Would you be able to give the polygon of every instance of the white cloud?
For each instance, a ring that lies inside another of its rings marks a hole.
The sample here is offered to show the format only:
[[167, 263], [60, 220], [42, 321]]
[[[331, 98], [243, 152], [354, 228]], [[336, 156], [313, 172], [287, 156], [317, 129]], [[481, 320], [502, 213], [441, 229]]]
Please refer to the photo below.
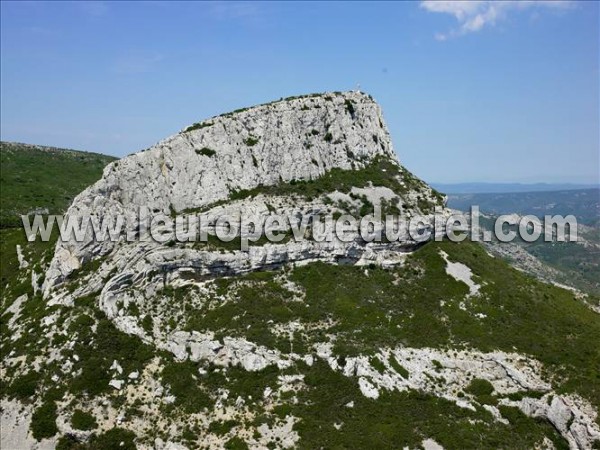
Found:
[[506, 18], [507, 14], [512, 11], [547, 8], [558, 9], [565, 9], [572, 6], [572, 2], [568, 0], [559, 1], [533, 0], [509, 1], [500, 0], [494, 1], [459, 1], [425, 0], [420, 2], [420, 7], [430, 12], [446, 14], [454, 16], [460, 26], [445, 33], [436, 33], [436, 39], [442, 40], [479, 31], [487, 26], [494, 26], [498, 22]]

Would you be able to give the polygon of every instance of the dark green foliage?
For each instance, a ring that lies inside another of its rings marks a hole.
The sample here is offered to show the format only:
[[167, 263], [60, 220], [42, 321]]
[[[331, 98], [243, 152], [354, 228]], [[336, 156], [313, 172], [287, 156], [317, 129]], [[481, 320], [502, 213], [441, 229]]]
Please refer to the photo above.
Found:
[[[543, 218], [546, 213], [566, 215], [573, 214], [579, 224], [586, 224], [591, 227], [578, 227], [578, 239], [584, 238], [591, 246], [573, 242], [545, 242], [543, 233], [536, 241], [530, 243], [518, 238], [508, 245], [516, 244], [549, 267], [535, 270], [536, 274], [540, 274], [545, 278], [561, 284], [565, 284], [595, 295], [600, 295], [600, 260], [597, 256], [597, 248], [600, 243], [600, 223], [597, 212], [600, 205], [600, 191], [595, 189], [541, 192], [494, 194], [450, 194], [448, 203], [452, 207], [468, 211], [471, 205], [479, 205], [482, 213], [491, 214], [490, 218], [480, 217], [480, 223], [483, 228], [493, 231], [496, 215], [510, 213], [529, 214]], [[517, 230], [518, 226], [504, 226], [506, 230]], [[505, 244], [494, 244], [501, 247]]]
[[186, 413], [196, 413], [201, 411], [205, 408], [212, 406], [209, 396], [199, 387], [199, 383], [197, 379], [198, 373], [198, 365], [187, 360], [186, 362], [171, 362], [166, 364], [162, 372], [162, 377], [163, 383], [169, 386], [171, 393], [177, 398], [173, 406], [179, 407]]
[[354, 118], [355, 114], [355, 109], [353, 103], [350, 99], [346, 99], [345, 102], [345, 106], [348, 113]]
[[[417, 448], [425, 438], [431, 438], [447, 449], [484, 448], [505, 448], [510, 441], [510, 448], [532, 448], [546, 436], [556, 442], [562, 441], [557, 433], [549, 423], [523, 416], [517, 434], [513, 427], [499, 423], [485, 410], [471, 411], [444, 399], [413, 391], [405, 392], [390, 392], [383, 390], [377, 400], [368, 399], [360, 393], [356, 379], [331, 370], [324, 361], [317, 361], [307, 372], [305, 379], [308, 389], [299, 392], [299, 403], [292, 408], [292, 414], [301, 419], [295, 427], [300, 435], [302, 448], [401, 448], [406, 447]], [[351, 401], [355, 402], [353, 409], [344, 406]], [[334, 427], [335, 423], [344, 424], [339, 431]]]
[[57, 442], [55, 450], [87, 450], [88, 448], [86, 444], [80, 442], [72, 435], [67, 434], [60, 437]]
[[[249, 340], [265, 346], [279, 348], [284, 351], [290, 351], [290, 340], [279, 338], [272, 332], [272, 324], [268, 323], [269, 319], [275, 323], [285, 323], [305, 313], [305, 306], [298, 302], [292, 302], [288, 301], [292, 294], [272, 280], [273, 273], [264, 272], [251, 275], [262, 275], [266, 279], [260, 280], [257, 276], [246, 278], [253, 281], [236, 286], [236, 279], [222, 279], [217, 281], [221, 290], [234, 293], [237, 300], [215, 308], [208, 304], [203, 309], [190, 311], [186, 329], [191, 330], [203, 330], [207, 329], [226, 334], [247, 328], [245, 334]], [[295, 347], [294, 351], [301, 351], [299, 347]], [[302, 344], [296, 342], [297, 346]]]
[[600, 295], [600, 260], [596, 249], [600, 242], [600, 226], [591, 229], [591, 233], [587, 234], [583, 230], [584, 239], [590, 241], [593, 245], [581, 245], [575, 242], [545, 242], [542, 238], [530, 244], [522, 244], [525, 250], [551, 267], [562, 272], [562, 279], [558, 280], [593, 294]]
[[2, 193], [0, 200], [0, 227], [21, 227], [21, 220], [19, 215], [28, 213], [37, 208], [47, 208], [50, 214], [59, 214], [65, 211], [75, 196], [85, 188], [99, 179], [105, 166], [116, 158], [106, 155], [47, 147], [39, 147], [13, 143], [0, 142], [0, 164], [2, 168], [2, 176], [0, 182], [0, 189]]
[[[306, 198], [314, 198], [320, 195], [332, 192], [336, 190], [346, 193], [350, 193], [352, 187], [383, 186], [388, 187], [399, 195], [401, 195], [413, 190], [422, 191], [426, 189], [426, 185], [392, 160], [384, 157], [378, 157], [365, 167], [357, 170], [346, 170], [335, 168], [320, 177], [313, 180], [293, 180], [289, 182], [283, 182], [273, 186], [259, 186], [253, 189], [234, 192], [230, 195], [230, 199], [235, 200], [252, 197], [261, 193], [268, 195], [278, 195], [285, 196], [294, 195]], [[442, 206], [442, 199], [440, 195], [434, 192], [434, 197], [421, 205], [423, 213], [432, 212], [436, 206]], [[389, 211], [383, 211], [384, 215]], [[390, 213], [393, 208], [389, 207]]]
[[505, 396], [510, 400], [513, 401], [519, 401], [526, 397], [530, 398], [534, 398], [538, 399], [544, 396], [545, 393], [540, 391], [518, 391], [520, 392], [511, 393]]
[[10, 397], [18, 399], [22, 401], [28, 399], [34, 395], [41, 378], [41, 374], [33, 370], [13, 380], [13, 382], [6, 388], [5, 394]]
[[79, 364], [82, 370], [81, 374], [71, 382], [70, 388], [73, 393], [86, 393], [92, 396], [97, 395], [109, 389], [108, 383], [111, 378], [109, 369], [114, 360], [118, 360], [126, 373], [141, 369], [144, 363], [151, 358], [152, 354], [150, 347], [145, 344], [136, 336], [132, 336], [119, 331], [110, 320], [103, 318], [98, 321], [95, 334], [90, 328], [84, 328], [79, 331], [79, 339], [74, 349], [81, 359]]
[[408, 379], [410, 374], [408, 370], [399, 363], [393, 355], [389, 357], [389, 360], [390, 364], [395, 371], [401, 376], [406, 379]]
[[245, 441], [240, 438], [236, 436], [232, 438], [225, 443], [225, 449], [228, 450], [247, 450], [248, 446]]
[[[2, 256], [0, 267], [0, 311], [4, 311], [18, 297], [24, 294], [33, 295], [33, 291], [30, 278], [19, 277], [23, 273], [19, 268], [19, 263], [16, 250], [16, 245], [20, 245], [26, 260], [34, 262], [33, 268], [40, 272], [41, 265], [48, 262], [51, 258], [58, 233], [53, 233], [49, 242], [42, 242], [40, 238], [33, 242], [28, 242], [24, 230], [15, 228], [0, 228], [0, 253]], [[0, 321], [0, 326], [6, 326], [6, 318]]]
[[103, 261], [102, 257], [99, 257], [85, 261], [84, 261], [80, 268], [72, 272], [69, 278], [74, 278], [78, 277], [80, 278], [93, 273], [97, 271], [101, 265]]
[[202, 385], [206, 387], [209, 392], [214, 392], [219, 388], [225, 385], [230, 392], [230, 398], [234, 399], [240, 396], [244, 398], [260, 399], [263, 395], [265, 388], [269, 386], [274, 387], [277, 383], [277, 379], [281, 372], [276, 366], [269, 366], [259, 371], [253, 372], [249, 372], [238, 366], [229, 367], [225, 376], [222, 372], [217, 372], [215, 366], [210, 366], [207, 374], [201, 378]]
[[146, 332], [150, 334], [152, 332], [153, 328], [153, 322], [152, 317], [148, 314], [143, 317], [142, 322], [142, 327]]
[[492, 394], [494, 391], [493, 385], [489, 381], [482, 379], [473, 379], [470, 383], [466, 390], [468, 392], [472, 394], [477, 397], [477, 396], [488, 395]]
[[225, 421], [219, 421], [211, 422], [208, 428], [209, 432], [219, 435], [224, 435], [231, 431], [234, 427], [238, 425], [238, 422], [234, 420], [229, 420]]
[[248, 146], [252, 146], [256, 145], [259, 141], [259, 138], [251, 135], [246, 139], [245, 138], [244, 143]]
[[[228, 292], [236, 298], [235, 302], [206, 304], [202, 309], [189, 311], [188, 330], [211, 330], [242, 337], [271, 348], [289, 351], [291, 345], [297, 352], [327, 338], [319, 332], [294, 335], [292, 340], [282, 339], [271, 332], [273, 325], [298, 320], [305, 324], [333, 321], [332, 325], [322, 332], [337, 335], [334, 353], [339, 356], [371, 355], [381, 347], [394, 347], [401, 343], [408, 346], [443, 348], [475, 348], [485, 352], [499, 350], [527, 354], [543, 362], [549, 376], [553, 376], [558, 387], [566, 392], [577, 392], [595, 404], [600, 403], [600, 355], [596, 343], [600, 341], [600, 325], [594, 312], [573, 298], [570, 292], [538, 282], [511, 268], [502, 260], [488, 256], [482, 247], [473, 243], [430, 242], [410, 256], [402, 268], [387, 270], [373, 267], [366, 276], [362, 267], [315, 263], [294, 269], [288, 276], [306, 292], [303, 302], [288, 301], [292, 295], [273, 279], [278, 272], [265, 272], [229, 279], [221, 279], [216, 282], [223, 293]], [[468, 292], [467, 286], [446, 274], [446, 264], [438, 250], [445, 250], [451, 260], [465, 264], [473, 271], [476, 280], [486, 280], [481, 296], [471, 300], [467, 312], [458, 306]], [[390, 364], [402, 376], [409, 376], [390, 357]], [[473, 313], [486, 314], [485, 320], [473, 318]], [[484, 402], [496, 402], [491, 393]]]
[[216, 151], [207, 147], [203, 147], [203, 148], [195, 150], [196, 154], [202, 155], [204, 156], [211, 157], [215, 155], [216, 153]]
[[[509, 421], [511, 426], [514, 431], [515, 435], [527, 434], [531, 432], [531, 424], [534, 419], [527, 417], [521, 410], [516, 407], [501, 405], [498, 408], [502, 416]], [[557, 450], [565, 450], [569, 449], [568, 443], [559, 435], [553, 432], [551, 424], [543, 421], [538, 420], [536, 426], [547, 429], [546, 436], [550, 438]]]
[[88, 446], [88, 450], [136, 450], [135, 439], [135, 434], [131, 431], [120, 428], [114, 428], [92, 438]]
[[73, 413], [71, 421], [73, 428], [81, 430], [91, 430], [97, 428], [97, 423], [93, 415], [90, 414], [78, 409], [76, 409]]
[[489, 404], [493, 405], [497, 404], [497, 399], [492, 394], [494, 391], [493, 385], [489, 381], [482, 379], [473, 379], [465, 390], [467, 392], [471, 394], [476, 398], [479, 403], [485, 404]]
[[188, 132], [209, 127], [213, 125], [213, 123], [209, 122], [199, 122], [187, 127], [184, 131], [184, 132]]
[[370, 365], [374, 368], [379, 372], [381, 373], [385, 373], [386, 369], [385, 365], [376, 357], [372, 357], [370, 360]]
[[327, 132], [324, 137], [324, 140], [327, 142], [331, 142], [333, 139], [333, 135], [329, 132]]
[[55, 435], [59, 431], [56, 424], [57, 412], [56, 404], [52, 401], [48, 401], [44, 403], [37, 409], [33, 413], [30, 427], [33, 437], [39, 441], [45, 438], [49, 438]]

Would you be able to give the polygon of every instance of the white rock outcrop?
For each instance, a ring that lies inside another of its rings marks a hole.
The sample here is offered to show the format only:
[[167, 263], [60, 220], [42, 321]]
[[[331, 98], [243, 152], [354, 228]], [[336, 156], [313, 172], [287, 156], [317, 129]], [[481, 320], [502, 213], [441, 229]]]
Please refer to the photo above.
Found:
[[[363, 167], [379, 155], [395, 159], [391, 141], [379, 107], [371, 97], [356, 91], [336, 94], [311, 96], [276, 102], [208, 119], [162, 141], [150, 148], [109, 164], [100, 180], [77, 196], [68, 211], [66, 216], [113, 218], [119, 215], [127, 218], [127, 228], [131, 232], [139, 226], [135, 219], [138, 207], [148, 208], [151, 213], [180, 213], [190, 209], [205, 207], [228, 198], [233, 192], [263, 185], [274, 185], [283, 181], [314, 179], [335, 168], [348, 169]], [[112, 251], [116, 244], [108, 239], [97, 243], [90, 228], [82, 242], [70, 241], [57, 244], [55, 255], [45, 278], [45, 294], [84, 262]]]

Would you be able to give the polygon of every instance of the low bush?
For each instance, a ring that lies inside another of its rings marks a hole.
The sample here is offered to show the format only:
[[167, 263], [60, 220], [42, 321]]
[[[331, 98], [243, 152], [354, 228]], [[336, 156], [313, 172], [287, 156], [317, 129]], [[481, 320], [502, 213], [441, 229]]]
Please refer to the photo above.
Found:
[[33, 412], [30, 428], [34, 438], [39, 441], [43, 439], [52, 437], [59, 431], [56, 424], [57, 414], [57, 410], [56, 405], [53, 401], [43, 403], [38, 409]]
[[72, 425], [75, 429], [84, 430], [91, 430], [97, 428], [97, 423], [94, 416], [81, 410], [77, 409], [73, 413], [71, 420]]
[[195, 150], [196, 154], [202, 155], [204, 156], [211, 157], [215, 155], [216, 153], [216, 151], [207, 147], [203, 147], [203, 148]]

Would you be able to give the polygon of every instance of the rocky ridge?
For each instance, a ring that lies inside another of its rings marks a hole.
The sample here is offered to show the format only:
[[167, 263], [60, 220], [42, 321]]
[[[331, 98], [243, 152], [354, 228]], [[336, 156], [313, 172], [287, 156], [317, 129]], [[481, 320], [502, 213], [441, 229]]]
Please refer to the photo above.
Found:
[[[37, 262], [21, 246], [16, 251], [22, 282], [29, 286], [3, 313], [11, 335], [2, 335], [12, 350], [2, 362], [10, 381], [10, 401], [3, 401], [3, 423], [14, 424], [21, 447], [95, 444], [118, 427], [118, 444], [157, 449], [212, 448], [291, 448], [300, 446], [344, 444], [345, 435], [360, 447], [354, 431], [374, 417], [377, 423], [403, 416], [393, 427], [409, 448], [487, 446], [507, 438], [521, 446], [589, 448], [600, 439], [597, 412], [590, 400], [571, 390], [560, 392], [535, 346], [492, 349], [483, 342], [489, 322], [510, 306], [499, 282], [483, 277], [481, 265], [497, 264], [476, 247], [427, 244], [427, 249], [407, 235], [393, 243], [339, 242], [260, 242], [244, 251], [212, 241], [204, 244], [169, 241], [97, 242], [89, 234], [83, 242], [58, 242], [48, 265]], [[68, 215], [131, 216], [138, 206], [174, 217], [206, 218], [223, 213], [259, 218], [274, 212], [291, 216], [354, 212], [379, 202], [405, 216], [431, 214], [442, 198], [398, 164], [378, 105], [364, 93], [348, 92], [293, 98], [220, 116], [193, 125], [149, 149], [108, 165], [101, 180], [80, 194], [69, 209]], [[25, 435], [22, 425], [54, 407], [55, 433]], [[75, 408], [93, 416], [97, 427], [85, 430], [74, 425]], [[22, 378], [41, 379], [31, 396], [23, 396]], [[514, 289], [534, 297], [518, 274], [509, 273]], [[430, 340], [455, 323], [447, 341]], [[480, 329], [479, 339], [460, 335], [462, 329]], [[561, 305], [566, 292], [547, 292]], [[446, 427], [462, 427], [459, 442]], [[127, 231], [135, 231], [140, 222], [130, 221]], [[37, 273], [46, 272], [42, 287]], [[409, 414], [422, 411], [413, 423]], [[48, 385], [65, 389], [57, 394]]]

